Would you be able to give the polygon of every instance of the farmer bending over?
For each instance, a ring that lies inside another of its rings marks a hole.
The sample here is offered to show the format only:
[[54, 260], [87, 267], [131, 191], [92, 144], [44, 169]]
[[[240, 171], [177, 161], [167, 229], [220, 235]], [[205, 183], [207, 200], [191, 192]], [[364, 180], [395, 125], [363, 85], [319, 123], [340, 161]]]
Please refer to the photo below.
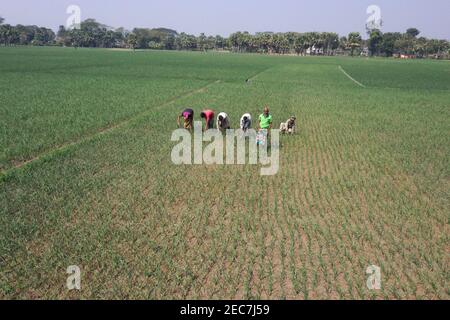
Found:
[[225, 112], [220, 112], [217, 119], [217, 128], [221, 131], [223, 132], [228, 129], [231, 129], [228, 116]]
[[204, 110], [201, 114], [201, 118], [205, 119], [206, 125], [205, 131], [209, 130], [214, 128], [214, 118], [215, 114], [214, 111], [210, 110]]
[[240, 126], [242, 131], [243, 130], [245, 132], [251, 128], [252, 122], [252, 118], [250, 114], [248, 113], [247, 113], [242, 116]]
[[193, 129], [194, 111], [191, 109], [186, 109], [178, 116], [177, 120], [177, 124], [179, 128], [181, 125], [180, 121], [182, 117], [184, 120], [184, 129], [190, 130], [194, 130]]

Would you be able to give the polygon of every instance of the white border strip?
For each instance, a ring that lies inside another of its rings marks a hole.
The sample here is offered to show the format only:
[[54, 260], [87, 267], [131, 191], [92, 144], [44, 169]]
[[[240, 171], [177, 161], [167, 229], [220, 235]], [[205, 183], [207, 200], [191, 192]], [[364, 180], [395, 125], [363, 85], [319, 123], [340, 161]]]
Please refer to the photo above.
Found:
[[364, 88], [366, 88], [366, 86], [361, 83], [360, 82], [356, 80], [352, 77], [339, 65], [339, 68], [347, 77], [358, 85]]

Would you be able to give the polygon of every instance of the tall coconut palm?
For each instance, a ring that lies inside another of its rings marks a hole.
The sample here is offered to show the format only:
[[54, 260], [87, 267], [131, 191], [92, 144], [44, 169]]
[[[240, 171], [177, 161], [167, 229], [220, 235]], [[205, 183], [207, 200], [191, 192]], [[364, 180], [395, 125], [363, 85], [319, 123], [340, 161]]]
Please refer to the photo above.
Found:
[[294, 45], [294, 49], [297, 54], [298, 55], [303, 54], [305, 50], [305, 46], [307, 41], [306, 35], [304, 34], [298, 34], [295, 39]]
[[362, 39], [362, 38], [359, 32], [353, 32], [348, 35], [348, 46], [351, 50], [351, 54], [353, 57], [355, 49], [361, 47]]
[[369, 36], [368, 44], [370, 55], [378, 55], [380, 51], [383, 39], [383, 35], [381, 31], [378, 29], [372, 29]]
[[129, 47], [133, 49], [133, 51], [135, 51], [137, 44], [137, 37], [135, 33], [131, 33], [128, 35], [127, 42]]

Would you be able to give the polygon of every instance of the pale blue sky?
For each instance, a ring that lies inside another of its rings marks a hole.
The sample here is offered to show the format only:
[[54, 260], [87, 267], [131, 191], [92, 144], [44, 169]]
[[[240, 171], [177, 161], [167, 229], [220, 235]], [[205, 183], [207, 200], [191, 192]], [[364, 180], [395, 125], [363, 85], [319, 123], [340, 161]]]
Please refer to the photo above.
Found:
[[383, 31], [404, 31], [409, 27], [417, 27], [424, 36], [430, 37], [450, 39], [450, 0], [315, 0], [155, 0], [1, 0], [0, 13], [10, 24], [34, 24], [55, 29], [67, 21], [66, 8], [72, 4], [79, 5], [82, 11], [82, 19], [93, 18], [110, 26], [131, 29], [135, 27], [166, 27], [195, 34], [201, 33], [228, 35], [235, 31], [248, 31], [252, 33], [259, 31], [274, 31], [278, 32], [295, 31], [333, 31], [345, 36], [352, 31], [365, 32], [365, 23], [368, 17], [366, 10], [368, 5], [379, 5], [384, 23]]

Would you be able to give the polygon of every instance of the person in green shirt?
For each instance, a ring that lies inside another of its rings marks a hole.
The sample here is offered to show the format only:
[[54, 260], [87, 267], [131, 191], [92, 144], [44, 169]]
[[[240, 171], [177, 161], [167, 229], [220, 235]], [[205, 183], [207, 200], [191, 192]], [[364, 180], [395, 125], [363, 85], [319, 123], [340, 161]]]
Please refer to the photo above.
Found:
[[264, 109], [264, 113], [259, 116], [259, 130], [267, 130], [269, 134], [273, 126], [272, 120], [272, 116], [268, 107], [265, 107]]
[[272, 116], [268, 107], [264, 107], [264, 113], [259, 116], [259, 122], [257, 140], [257, 144], [260, 145], [264, 145], [267, 143], [267, 139], [270, 139], [270, 136], [271, 130], [273, 126], [272, 120]]

